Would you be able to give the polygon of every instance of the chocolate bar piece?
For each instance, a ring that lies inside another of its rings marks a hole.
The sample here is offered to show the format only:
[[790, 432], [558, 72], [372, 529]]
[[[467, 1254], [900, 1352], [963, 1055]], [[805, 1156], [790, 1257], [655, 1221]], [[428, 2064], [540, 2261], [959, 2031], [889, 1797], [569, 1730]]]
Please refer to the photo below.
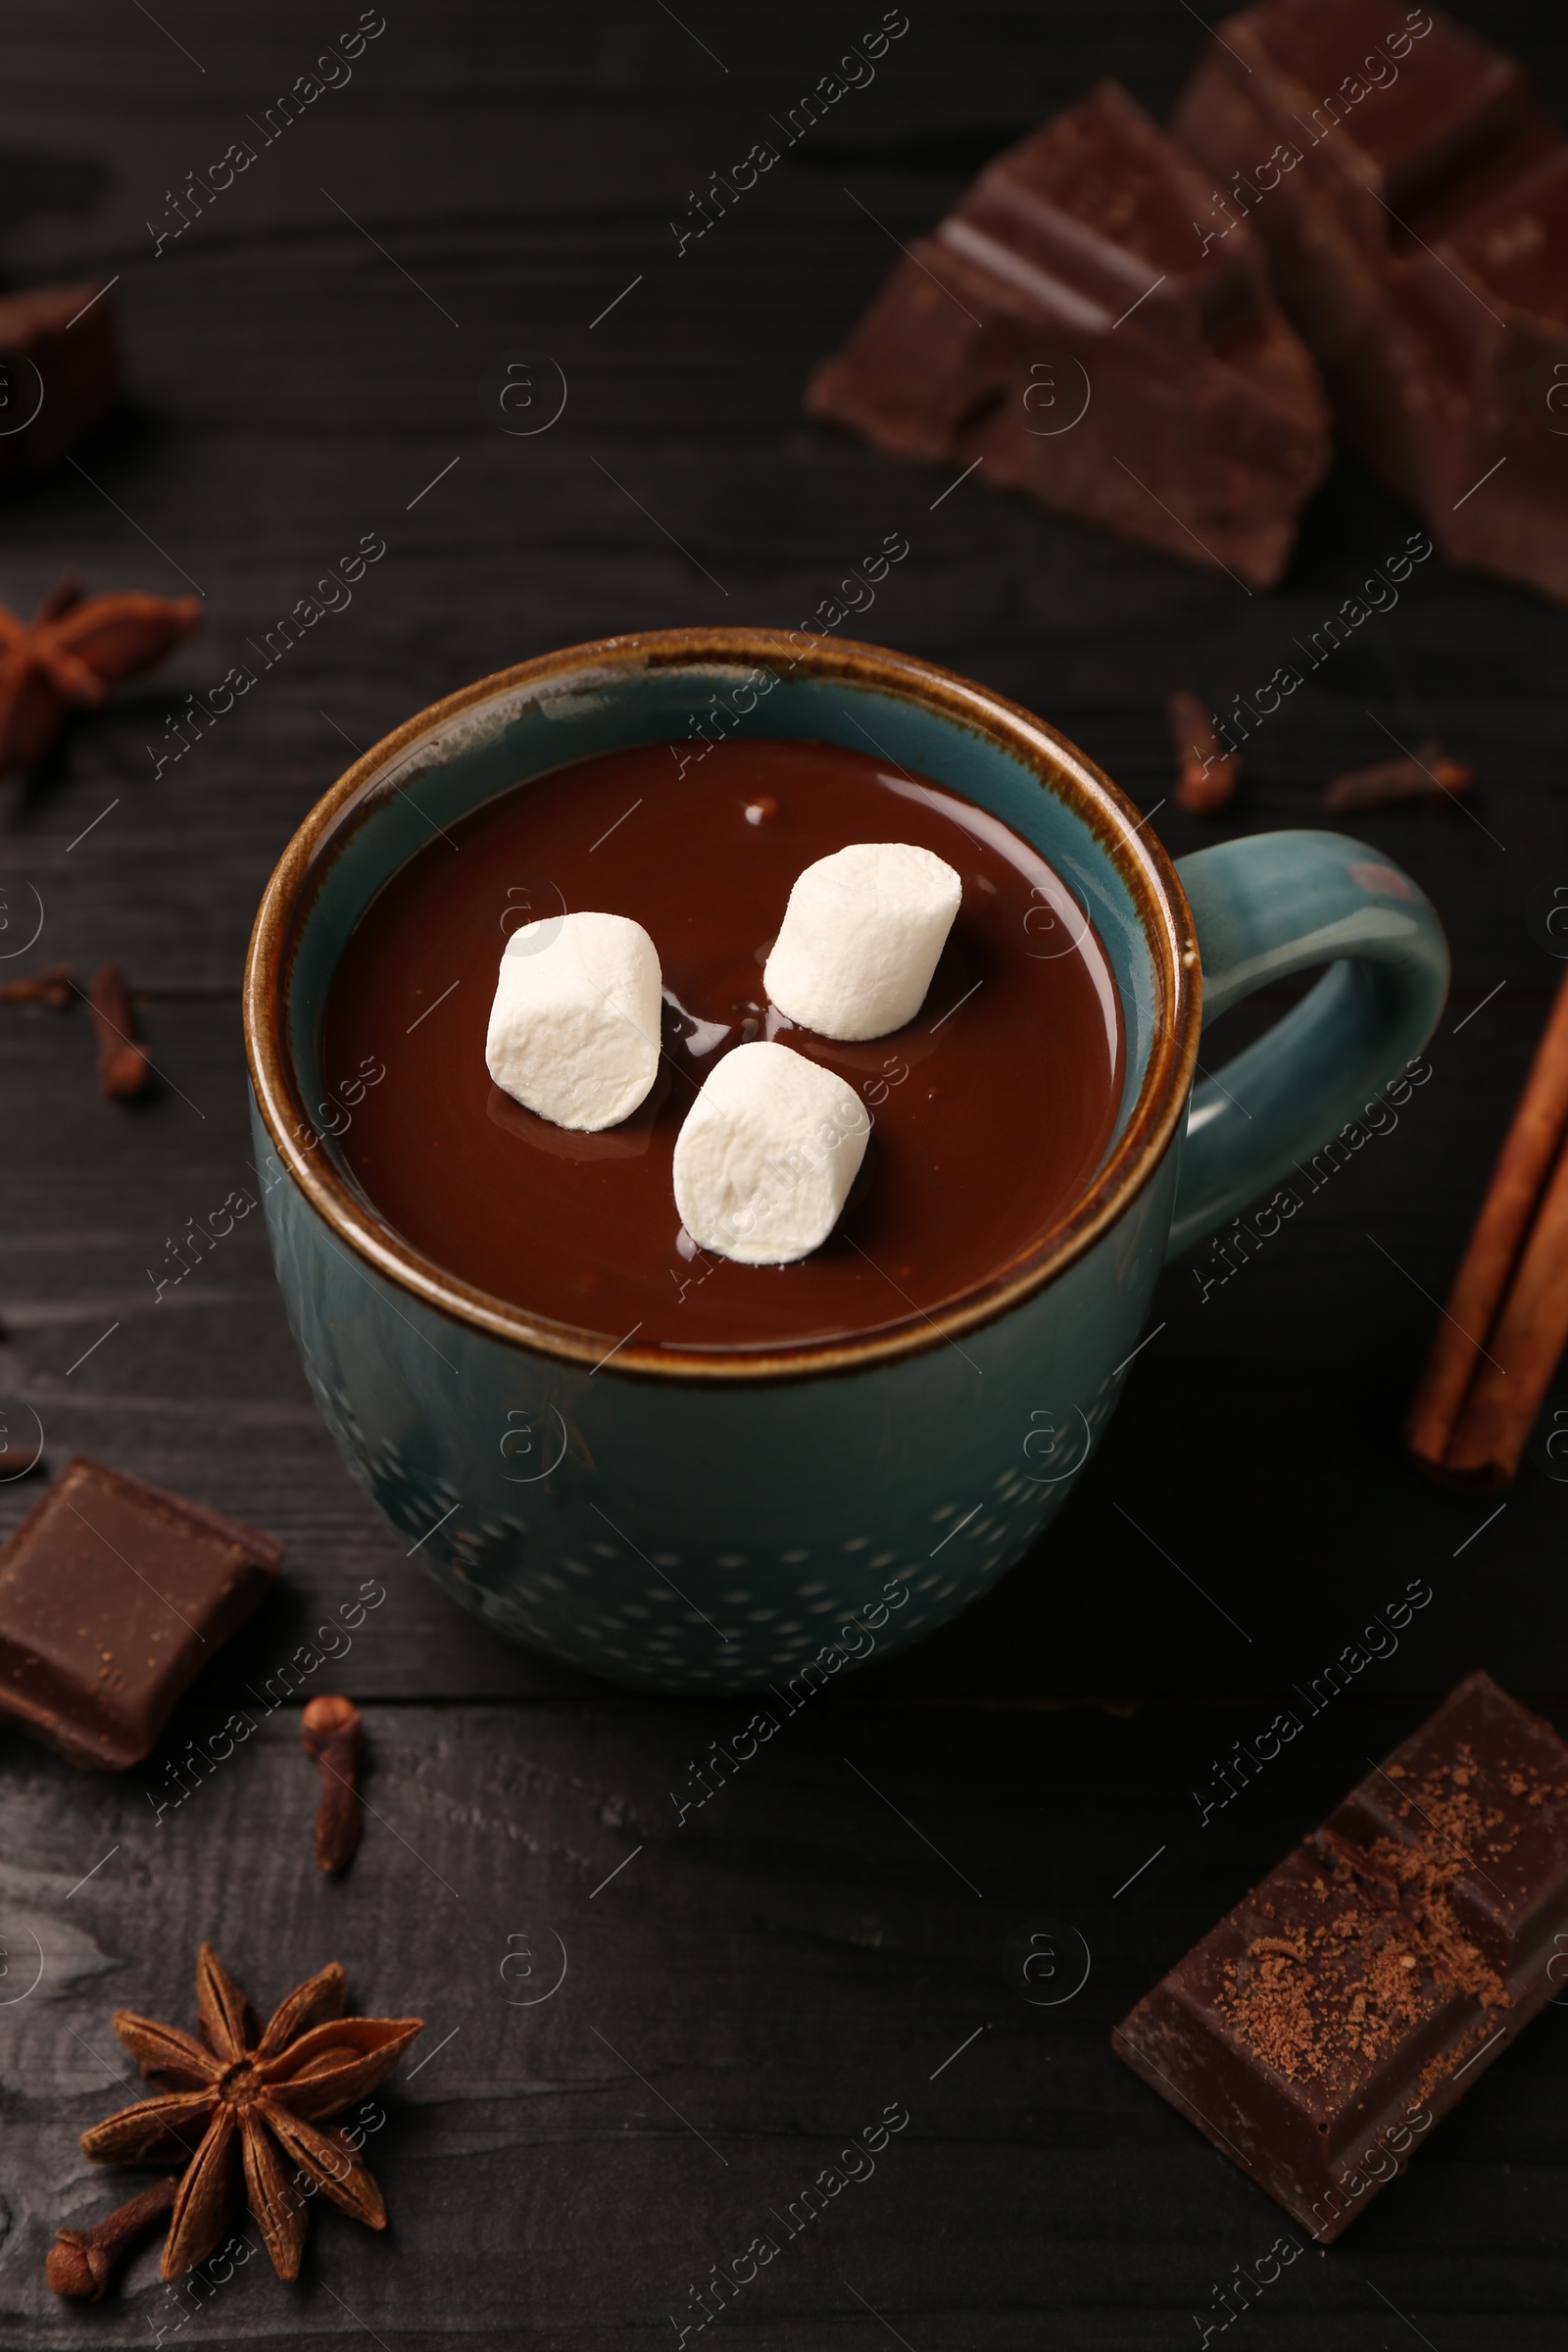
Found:
[[119, 392], [120, 374], [112, 298], [99, 284], [35, 288], [0, 295], [0, 481], [44, 470], [59, 463], [75, 443], [107, 414]]
[[80, 1455], [72, 1458], [0, 1549], [0, 1709], [78, 1767], [123, 1769], [147, 1756], [180, 1693], [264, 1596], [278, 1570], [285, 1548], [275, 1538]]
[[1262, 250], [1247, 228], [1201, 251], [1191, 224], [1210, 193], [1200, 174], [1117, 83], [1109, 82], [995, 160], [932, 235], [915, 241], [843, 349], [814, 371], [806, 400], [812, 415], [851, 425], [893, 454], [981, 468], [978, 476], [1259, 586], [1277, 581], [1289, 562], [1300, 508], [1330, 463], [1326, 408], [1311, 361], [1271, 295]]
[[1483, 1673], [1474, 1674], [1145, 1997], [1112, 2035], [1119, 2055], [1325, 2244], [1406, 2164], [1425, 2132], [1461, 2097], [1568, 1977], [1568, 1743]]
[[1212, 252], [1246, 226], [1265, 244], [1282, 304], [1320, 363], [1341, 428], [1385, 482], [1417, 506], [1446, 555], [1568, 599], [1568, 146], [1514, 62], [1467, 30], [1422, 7], [1399, 12], [1380, 0], [1268, 0], [1223, 22], [1174, 116], [1174, 134], [1213, 177], [1190, 233]]

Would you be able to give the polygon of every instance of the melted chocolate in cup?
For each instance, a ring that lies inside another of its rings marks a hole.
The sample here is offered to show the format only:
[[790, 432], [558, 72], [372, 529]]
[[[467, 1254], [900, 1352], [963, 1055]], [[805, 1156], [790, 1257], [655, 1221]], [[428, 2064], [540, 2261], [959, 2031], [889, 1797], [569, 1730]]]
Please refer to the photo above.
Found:
[[[474, 1287], [554, 1322], [678, 1347], [765, 1348], [876, 1333], [929, 1314], [1025, 1255], [1081, 1197], [1109, 1146], [1122, 1081], [1124, 1041], [1113, 972], [1092, 925], [1054, 870], [1000, 820], [955, 794], [853, 751], [818, 743], [741, 739], [678, 765], [691, 747], [644, 746], [579, 762], [519, 785], [452, 825], [387, 882], [348, 939], [329, 990], [322, 1036], [324, 1079], [383, 1061], [387, 1074], [346, 1110], [336, 1149], [368, 1200], [420, 1251]], [[728, 1049], [765, 1035], [831, 1068], [861, 1093], [874, 1123], [864, 1164], [833, 1235], [808, 1258], [780, 1267], [748, 1267], [699, 1250], [681, 1227], [670, 1181], [674, 1138], [705, 1078]], [[663, 1062], [649, 1100], [621, 1126], [590, 1136], [552, 1126], [492, 1085], [483, 1050], [501, 952], [517, 924], [566, 909], [613, 911], [641, 922], [659, 949], [664, 991]], [[867, 1043], [841, 1044], [793, 1025], [765, 1000], [761, 972], [794, 881], [805, 866], [856, 841], [908, 841], [941, 855], [963, 878], [962, 906], [919, 1014], [903, 1029]]]

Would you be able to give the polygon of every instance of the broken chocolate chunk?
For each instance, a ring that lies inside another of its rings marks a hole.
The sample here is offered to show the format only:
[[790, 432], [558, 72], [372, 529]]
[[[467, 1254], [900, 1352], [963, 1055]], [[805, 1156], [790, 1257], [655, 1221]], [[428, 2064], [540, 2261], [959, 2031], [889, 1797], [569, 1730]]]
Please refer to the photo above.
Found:
[[0, 1715], [8, 1715], [80, 1768], [124, 1769], [149, 1753], [178, 1696], [264, 1596], [284, 1556], [281, 1542], [216, 1511], [79, 1455], [72, 1458], [0, 1549]]
[[1568, 1979], [1568, 1743], [1483, 1673], [1474, 1674], [1145, 1997], [1112, 2035], [1118, 2054], [1323, 2243], [1335, 2239], [1375, 2192], [1406, 2168], [1412, 2150]]
[[1568, 480], [1559, 442], [1568, 425], [1568, 146], [1513, 60], [1452, 22], [1423, 8], [1396, 14], [1370, 0], [1267, 0], [1220, 24], [1172, 122], [1175, 135], [1213, 177], [1190, 233], [1206, 250], [1219, 250], [1244, 226], [1266, 246], [1281, 303], [1321, 366], [1340, 426], [1382, 480], [1415, 504], [1446, 556], [1568, 599]]
[[811, 414], [852, 426], [893, 454], [980, 469], [977, 476], [1259, 586], [1277, 581], [1290, 562], [1299, 510], [1330, 463], [1326, 409], [1312, 363], [1272, 297], [1261, 247], [1244, 225], [1225, 246], [1200, 251], [1191, 221], [1209, 200], [1203, 177], [1117, 83], [1109, 82], [996, 159], [932, 235], [917, 239], [840, 352], [817, 368], [807, 391]]

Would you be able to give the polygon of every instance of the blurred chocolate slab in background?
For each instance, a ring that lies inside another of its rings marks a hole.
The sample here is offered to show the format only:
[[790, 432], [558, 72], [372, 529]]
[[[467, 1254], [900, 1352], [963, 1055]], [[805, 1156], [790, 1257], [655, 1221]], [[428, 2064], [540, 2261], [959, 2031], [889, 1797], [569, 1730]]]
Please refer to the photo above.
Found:
[[1116, 82], [1110, 81], [996, 159], [931, 235], [916, 239], [841, 351], [814, 370], [807, 395], [812, 415], [851, 426], [892, 454], [979, 470], [980, 477], [1196, 563], [1227, 570], [1252, 587], [1273, 585], [1289, 564], [1300, 510], [1330, 464], [1328, 412], [1312, 362], [1272, 296], [1262, 247], [1241, 220], [1223, 240], [1194, 232], [1211, 207], [1209, 183]]
[[1388, 486], [1411, 500], [1448, 558], [1568, 599], [1568, 144], [1510, 57], [1436, 13], [1362, 0], [1269, 0], [1222, 22], [1178, 107], [1172, 128], [1213, 180], [1198, 222], [1223, 245], [1246, 225], [1266, 246], [1281, 304], [1319, 361], [1341, 430]]

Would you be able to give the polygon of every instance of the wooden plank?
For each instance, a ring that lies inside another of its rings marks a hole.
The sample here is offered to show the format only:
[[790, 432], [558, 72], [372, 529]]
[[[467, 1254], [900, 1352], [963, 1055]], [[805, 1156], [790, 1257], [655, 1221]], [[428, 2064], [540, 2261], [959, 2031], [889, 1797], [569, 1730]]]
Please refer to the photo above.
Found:
[[[741, 1711], [633, 1700], [499, 1641], [419, 1574], [337, 1463], [292, 1352], [256, 1216], [157, 1305], [166, 1241], [248, 1180], [237, 979], [255, 901], [290, 830], [358, 745], [473, 675], [577, 637], [696, 620], [797, 622], [887, 528], [912, 543], [867, 632], [979, 677], [1054, 719], [1151, 809], [1169, 790], [1165, 692], [1249, 693], [1412, 525], [1348, 460], [1314, 501], [1288, 583], [1263, 599], [1001, 498], [808, 426], [800, 391], [890, 265], [994, 148], [1110, 70], [1163, 110], [1203, 37], [1189, 13], [1145, 1], [921, 9], [880, 72], [681, 261], [669, 220], [838, 54], [855, 24], [825, 0], [756, 12], [406, 0], [362, 62], [158, 259], [146, 220], [318, 51], [327, 21], [301, 0], [255, 12], [16, 0], [0, 105], [0, 237], [16, 279], [116, 272], [132, 406], [72, 472], [7, 502], [0, 600], [28, 609], [69, 560], [97, 586], [203, 587], [208, 625], [166, 668], [78, 724], [39, 777], [0, 785], [1, 958], [43, 899], [35, 960], [123, 961], [165, 1084], [144, 1105], [101, 1102], [84, 1020], [0, 1011], [0, 1410], [41, 1415], [51, 1457], [87, 1449], [277, 1530], [290, 1546], [281, 1591], [193, 1690], [144, 1772], [98, 1780], [0, 1735], [0, 2338], [53, 2352], [90, 2324], [43, 2287], [49, 2230], [114, 2202], [75, 2136], [124, 2096], [107, 2012], [120, 2001], [189, 2023], [194, 1943], [211, 1935], [263, 2003], [337, 1953], [361, 2001], [430, 2021], [368, 2148], [393, 2213], [386, 2239], [318, 2221], [300, 2290], [249, 2264], [180, 2325], [148, 2253], [91, 2324], [102, 2342], [258, 2343], [678, 2348], [689, 2289], [776, 2226], [780, 2252], [724, 2316], [760, 2349], [1157, 2347], [1200, 2336], [1215, 2289], [1268, 2249], [1284, 2218], [1110, 2057], [1108, 2028], [1194, 1938], [1468, 1667], [1568, 1703], [1561, 1487], [1532, 1463], [1498, 1516], [1407, 1476], [1396, 1428], [1560, 966], [1544, 927], [1562, 849], [1564, 614], [1436, 564], [1256, 735], [1231, 821], [1152, 820], [1177, 855], [1238, 831], [1311, 822], [1334, 771], [1432, 731], [1477, 767], [1473, 811], [1385, 813], [1354, 829], [1416, 875], [1450, 929], [1456, 991], [1412, 1104], [1223, 1283], [1206, 1252], [1166, 1275], [1120, 1415], [1057, 1529], [980, 1609], [792, 1719], [728, 1787], [681, 1819], [693, 1768]], [[1563, 2020], [1548, 2010], [1336, 2254], [1296, 2263], [1247, 2316], [1258, 2352], [1372, 2351], [1416, 2331], [1446, 2352], [1558, 2352], [1564, 2304]], [[375, 1817], [346, 1884], [318, 1883], [295, 1708], [264, 1713], [254, 1690], [368, 1580], [387, 1590], [334, 1673], [368, 1707]], [[389, 542], [359, 591], [181, 760], [153, 775], [167, 711], [218, 679], [364, 530]], [[1434, 1596], [1250, 1789], [1201, 1827], [1194, 1789], [1414, 1577]], [[1568, 103], [1568, 20], [1543, 0], [1453, 11], [1524, 56], [1552, 107]], [[1056, 2009], [1026, 2003], [1003, 1958], [1042, 1917], [1088, 1939], [1089, 1984]], [[910, 2114], [864, 2180], [793, 2237], [774, 2216], [891, 2101]], [[545, 351], [567, 371], [567, 412], [536, 441], [508, 440], [497, 408], [504, 364]], [[177, 1807], [170, 1769], [242, 1706], [257, 1730]], [[1218, 1058], [1283, 1009], [1280, 996], [1247, 1006], [1211, 1041]], [[720, 595], [593, 465], [596, 458], [725, 585]], [[560, 1936], [566, 1981], [528, 2006]], [[0, 1487], [0, 1534], [37, 1488]], [[35, 1934], [47, 1968], [20, 2000]]]
[[[0, 1922], [13, 1975], [43, 1945], [44, 1981], [3, 2014], [10, 2230], [0, 2267], [0, 2308], [10, 2340], [53, 2348], [80, 2341], [81, 2320], [46, 2295], [40, 2257], [56, 2221], [108, 2209], [115, 2180], [75, 2155], [75, 2134], [127, 2098], [107, 2018], [116, 2003], [189, 2024], [194, 1944], [208, 1936], [264, 2008], [329, 1956], [344, 1960], [357, 2006], [428, 2021], [366, 2148], [392, 2214], [384, 2240], [333, 2215], [314, 2223], [304, 2290], [283, 2290], [257, 2259], [225, 2282], [181, 2340], [350, 2341], [349, 2321], [395, 2344], [674, 2345], [690, 2288], [764, 2234], [779, 2250], [724, 2317], [764, 2346], [870, 2344], [880, 2332], [859, 2300], [914, 2346], [1151, 2346], [1183, 2341], [1216, 2285], [1290, 2230], [1283, 2215], [1114, 2059], [1108, 2031], [1145, 1987], [1412, 1719], [1345, 1699], [1200, 1832], [1181, 1783], [1256, 1727], [1252, 1716], [858, 1707], [817, 1698], [683, 1821], [669, 1793], [751, 1708], [373, 1708], [366, 1842], [342, 1885], [319, 1884], [308, 1850], [315, 1787], [290, 1716], [271, 1716], [161, 1819], [132, 1781], [82, 1777], [24, 1746], [7, 1753]], [[1392, 2342], [1380, 2291], [1446, 2346], [1547, 2346], [1568, 2291], [1568, 2188], [1556, 2126], [1568, 2074], [1568, 2023], [1548, 2008], [1331, 2259], [1298, 2260], [1250, 2318], [1260, 2345]], [[130, 2345], [172, 2312], [147, 2253], [96, 2320], [102, 2341]], [[1025, 1998], [1016, 1952], [1052, 1919], [1067, 1992], [1089, 1948], [1088, 1982], [1054, 2007]], [[827, 2165], [865, 2173], [807, 2225], [799, 2196]], [[909, 2118], [865, 2168], [841, 2152], [890, 2109]]]

